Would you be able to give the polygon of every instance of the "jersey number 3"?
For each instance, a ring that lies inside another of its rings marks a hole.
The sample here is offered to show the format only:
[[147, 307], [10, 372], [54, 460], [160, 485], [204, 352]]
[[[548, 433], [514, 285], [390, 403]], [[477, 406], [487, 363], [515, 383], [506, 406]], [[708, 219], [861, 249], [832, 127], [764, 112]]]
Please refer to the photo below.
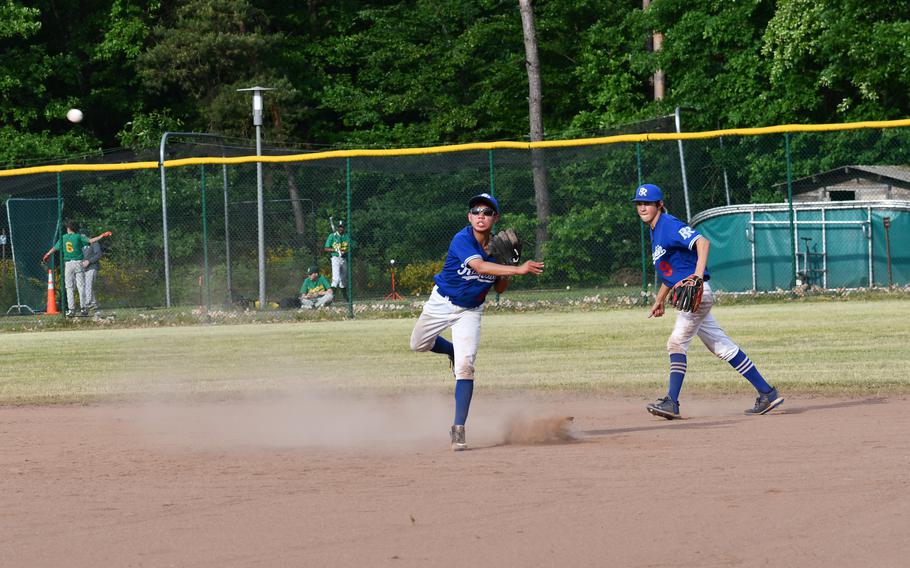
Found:
[[661, 261], [658, 266], [660, 271], [664, 277], [668, 277], [672, 276], [673, 270], [670, 264], [665, 261]]

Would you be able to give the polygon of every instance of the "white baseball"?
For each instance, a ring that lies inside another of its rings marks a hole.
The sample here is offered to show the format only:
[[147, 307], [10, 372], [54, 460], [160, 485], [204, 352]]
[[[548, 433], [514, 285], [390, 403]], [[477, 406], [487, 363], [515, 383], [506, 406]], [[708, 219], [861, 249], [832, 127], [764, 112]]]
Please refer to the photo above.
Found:
[[78, 123], [82, 121], [83, 117], [83, 113], [80, 109], [73, 108], [66, 112], [66, 116], [69, 121], [73, 123]]
[[395, 260], [393, 259], [391, 259], [390, 262], [391, 265], [394, 265], [395, 264]]

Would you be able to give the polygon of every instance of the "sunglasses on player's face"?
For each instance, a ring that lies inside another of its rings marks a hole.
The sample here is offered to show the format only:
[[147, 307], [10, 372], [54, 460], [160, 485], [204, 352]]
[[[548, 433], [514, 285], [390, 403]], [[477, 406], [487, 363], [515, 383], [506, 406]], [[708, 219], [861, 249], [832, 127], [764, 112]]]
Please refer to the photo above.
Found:
[[480, 208], [479, 206], [474, 208], [470, 209], [470, 213], [474, 215], [479, 215], [483, 214], [484, 216], [491, 217], [496, 213], [494, 209], [487, 207]]

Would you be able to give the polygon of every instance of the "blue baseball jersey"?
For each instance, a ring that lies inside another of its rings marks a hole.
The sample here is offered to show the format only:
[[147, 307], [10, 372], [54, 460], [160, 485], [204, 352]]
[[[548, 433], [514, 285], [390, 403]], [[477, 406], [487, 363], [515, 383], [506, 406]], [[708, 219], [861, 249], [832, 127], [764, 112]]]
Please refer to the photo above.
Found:
[[439, 293], [447, 298], [455, 305], [466, 308], [475, 308], [483, 303], [488, 292], [495, 280], [495, 276], [478, 273], [468, 266], [469, 262], [478, 258], [487, 262], [491, 259], [474, 236], [472, 226], [467, 226], [456, 234], [451, 241], [443, 268], [434, 278]]
[[[694, 273], [697, 262], [697, 254], [694, 248], [695, 243], [702, 235], [677, 218], [667, 213], [661, 213], [655, 226], [650, 232], [652, 252], [652, 260], [656, 270], [664, 284], [671, 287], [681, 280]], [[706, 268], [704, 278], [707, 281], [710, 277]]]

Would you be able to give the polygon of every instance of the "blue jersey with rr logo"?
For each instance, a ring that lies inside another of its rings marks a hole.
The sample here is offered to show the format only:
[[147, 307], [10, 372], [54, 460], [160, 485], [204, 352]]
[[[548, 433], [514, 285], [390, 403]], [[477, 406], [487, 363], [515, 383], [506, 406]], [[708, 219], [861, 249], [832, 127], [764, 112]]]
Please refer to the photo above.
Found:
[[[656, 270], [663, 283], [671, 287], [681, 280], [694, 273], [697, 262], [697, 254], [694, 248], [695, 243], [702, 235], [677, 218], [667, 213], [662, 213], [659, 217], [657, 222], [650, 232], [652, 252], [652, 260]], [[706, 268], [703, 280], [709, 280], [710, 276]]]
[[479, 274], [468, 266], [469, 262], [478, 258], [487, 262], [491, 259], [474, 236], [472, 226], [467, 226], [454, 236], [450, 244], [443, 268], [439, 274], [435, 275], [434, 280], [438, 287], [438, 292], [449, 299], [455, 305], [466, 308], [474, 308], [481, 305], [495, 280], [495, 276]]

